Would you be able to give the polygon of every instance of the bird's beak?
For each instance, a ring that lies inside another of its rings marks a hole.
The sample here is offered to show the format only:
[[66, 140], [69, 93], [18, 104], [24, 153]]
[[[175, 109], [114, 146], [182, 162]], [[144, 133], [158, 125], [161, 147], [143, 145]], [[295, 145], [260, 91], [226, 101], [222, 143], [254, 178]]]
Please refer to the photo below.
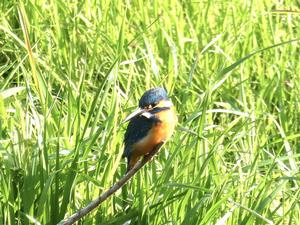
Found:
[[[127, 116], [123, 122], [124, 123], [128, 122], [128, 121], [137, 116], [142, 115], [147, 118], [149, 119], [153, 116], [148, 110], [150, 109], [147, 109], [137, 108], [135, 111], [128, 116]], [[172, 107], [173, 105], [174, 104], [170, 101], [161, 101], [159, 104], [154, 107], [154, 108], [165, 107]]]
[[128, 116], [127, 116], [123, 122], [124, 123], [130, 120], [135, 117], [147, 112], [147, 110], [145, 109], [139, 108], [137, 109], [132, 113]]

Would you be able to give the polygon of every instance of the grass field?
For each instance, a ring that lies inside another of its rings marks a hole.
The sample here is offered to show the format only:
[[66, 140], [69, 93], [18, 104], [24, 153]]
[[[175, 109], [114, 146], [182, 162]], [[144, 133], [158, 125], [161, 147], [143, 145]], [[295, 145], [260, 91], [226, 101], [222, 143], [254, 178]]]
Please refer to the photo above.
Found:
[[120, 123], [137, 105], [139, 98], [146, 89], [157, 86], [166, 87], [176, 107], [179, 119], [175, 134], [154, 159], [148, 164], [125, 186], [96, 210], [84, 218], [79, 224], [136, 224], [160, 225], [165, 224], [232, 224], [284, 224], [295, 225], [300, 224], [300, 176], [299, 172], [300, 144], [300, 29], [300, 4], [296, 1], [246, 0], [220, 1], [207, 0], [203, 1], [158, 0], [148, 1], [89, 0], [85, 1], [43, 0], [29, 0], [25, 1], [1, 0], [0, 5], [0, 225], [56, 224], [90, 202], [117, 181], [126, 172], [126, 162], [122, 158], [124, 133], [127, 125]]

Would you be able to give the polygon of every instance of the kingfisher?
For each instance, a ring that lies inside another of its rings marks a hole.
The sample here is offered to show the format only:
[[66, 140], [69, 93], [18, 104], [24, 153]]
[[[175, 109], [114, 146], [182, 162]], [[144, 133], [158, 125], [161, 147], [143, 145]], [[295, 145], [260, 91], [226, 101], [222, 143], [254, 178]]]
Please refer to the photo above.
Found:
[[135, 111], [125, 118], [124, 122], [129, 121], [125, 134], [124, 141], [125, 147], [123, 157], [127, 157], [127, 173], [134, 166], [141, 157], [147, 155], [159, 145], [166, 142], [171, 136], [177, 122], [177, 118], [173, 104], [169, 98], [165, 89], [160, 87], [156, 87], [146, 91], [139, 101], [139, 106]]

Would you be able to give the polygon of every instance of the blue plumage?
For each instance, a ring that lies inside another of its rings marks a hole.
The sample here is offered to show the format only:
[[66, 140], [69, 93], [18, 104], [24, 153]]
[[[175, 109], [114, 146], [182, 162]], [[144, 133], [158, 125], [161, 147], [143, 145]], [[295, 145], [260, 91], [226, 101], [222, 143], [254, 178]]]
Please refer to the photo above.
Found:
[[126, 131], [124, 139], [125, 147], [123, 156], [130, 159], [130, 155], [132, 150], [131, 146], [146, 136], [151, 129], [159, 120], [155, 117], [154, 116], [150, 118], [149, 119], [143, 116], [137, 116], [132, 119], [129, 123]]
[[154, 106], [155, 105], [159, 103], [159, 101], [164, 100], [169, 100], [167, 93], [164, 88], [156, 87], [158, 88], [153, 88], [145, 92], [142, 96], [139, 102], [139, 107], [142, 108], [146, 107], [150, 105]]

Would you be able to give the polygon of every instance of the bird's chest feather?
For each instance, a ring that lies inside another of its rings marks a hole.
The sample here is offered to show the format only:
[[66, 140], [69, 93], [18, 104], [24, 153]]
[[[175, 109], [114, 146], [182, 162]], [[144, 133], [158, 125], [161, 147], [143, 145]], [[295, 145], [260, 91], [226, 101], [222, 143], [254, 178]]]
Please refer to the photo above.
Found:
[[158, 118], [160, 122], [155, 123], [146, 136], [135, 144], [134, 143], [135, 154], [139, 155], [143, 155], [147, 154], [158, 144], [162, 142], [167, 140], [172, 134], [174, 130], [175, 126], [177, 122], [177, 118], [175, 113], [173, 109], [169, 109], [171, 110], [164, 110], [155, 114], [157, 118]]

